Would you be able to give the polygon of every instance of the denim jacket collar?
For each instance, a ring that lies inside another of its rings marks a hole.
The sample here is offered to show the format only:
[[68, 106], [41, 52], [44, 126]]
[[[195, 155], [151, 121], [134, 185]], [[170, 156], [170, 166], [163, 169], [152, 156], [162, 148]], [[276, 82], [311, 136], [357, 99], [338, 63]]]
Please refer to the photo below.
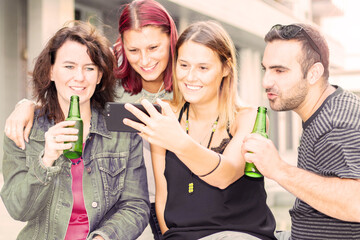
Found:
[[112, 138], [112, 136], [110, 132], [107, 128], [105, 120], [105, 117], [103, 113], [94, 108], [92, 108], [92, 114], [90, 128], [90, 133], [98, 134], [104, 137], [108, 138]]
[[[108, 138], [112, 138], [112, 136], [106, 125], [103, 113], [92, 107], [92, 113], [90, 125], [90, 133], [98, 134], [104, 137]], [[51, 127], [55, 125], [53, 120], [49, 120], [46, 115], [39, 117], [38, 117], [39, 113], [39, 109], [35, 112], [35, 116], [34, 119], [38, 118], [38, 120], [39, 121], [34, 121], [34, 125], [32, 129], [36, 129], [36, 131], [31, 133], [30, 138], [31, 139], [33, 139], [37, 141], [45, 141], [45, 134], [48, 130]]]

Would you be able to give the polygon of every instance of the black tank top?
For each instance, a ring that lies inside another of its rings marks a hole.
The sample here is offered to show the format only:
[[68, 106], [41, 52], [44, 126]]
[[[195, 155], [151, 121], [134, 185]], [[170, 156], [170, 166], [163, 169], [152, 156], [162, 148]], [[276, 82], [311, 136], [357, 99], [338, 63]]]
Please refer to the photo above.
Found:
[[[166, 224], [169, 229], [164, 235], [164, 239], [189, 240], [197, 239], [222, 231], [237, 231], [247, 233], [262, 239], [274, 239], [275, 220], [271, 212], [266, 203], [266, 193], [264, 187], [264, 179], [251, 178], [244, 176], [239, 179], [223, 190], [212, 186], [202, 180], [190, 171], [174, 153], [167, 151], [166, 156], [165, 176], [167, 181], [167, 187], [168, 195], [164, 215]], [[220, 154], [222, 153], [229, 141], [223, 141]], [[193, 192], [189, 194], [189, 183], [193, 183]], [[233, 137], [229, 134], [229, 138]]]

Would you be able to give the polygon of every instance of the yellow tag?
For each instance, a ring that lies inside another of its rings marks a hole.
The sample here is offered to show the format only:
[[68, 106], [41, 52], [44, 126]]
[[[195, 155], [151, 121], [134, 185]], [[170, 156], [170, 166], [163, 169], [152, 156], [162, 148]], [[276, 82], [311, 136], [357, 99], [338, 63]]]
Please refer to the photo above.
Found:
[[194, 189], [193, 183], [189, 183], [189, 187], [188, 191], [189, 193], [193, 193]]

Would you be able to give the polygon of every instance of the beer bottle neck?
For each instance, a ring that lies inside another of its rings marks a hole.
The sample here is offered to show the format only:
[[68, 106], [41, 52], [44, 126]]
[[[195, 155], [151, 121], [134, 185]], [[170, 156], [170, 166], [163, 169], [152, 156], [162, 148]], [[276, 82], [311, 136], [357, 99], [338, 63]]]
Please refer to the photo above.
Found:
[[71, 96], [70, 106], [69, 109], [68, 118], [71, 117], [76, 117], [80, 118], [80, 114], [79, 97], [77, 96]]
[[257, 115], [253, 129], [252, 133], [266, 133], [266, 108], [262, 107], [260, 107], [259, 106]]

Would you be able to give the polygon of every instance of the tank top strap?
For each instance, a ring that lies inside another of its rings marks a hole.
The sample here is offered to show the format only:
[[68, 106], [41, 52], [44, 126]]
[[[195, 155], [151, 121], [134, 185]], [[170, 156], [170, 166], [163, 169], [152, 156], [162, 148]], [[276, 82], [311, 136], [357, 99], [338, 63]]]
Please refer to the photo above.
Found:
[[183, 114], [186, 110], [187, 112], [189, 108], [189, 102], [185, 102], [182, 108], [181, 107], [181, 111], [180, 111], [178, 120], [180, 123]]
[[234, 138], [233, 137], [231, 133], [230, 132], [230, 124], [231, 123], [227, 122], [226, 130], [230, 139]]

